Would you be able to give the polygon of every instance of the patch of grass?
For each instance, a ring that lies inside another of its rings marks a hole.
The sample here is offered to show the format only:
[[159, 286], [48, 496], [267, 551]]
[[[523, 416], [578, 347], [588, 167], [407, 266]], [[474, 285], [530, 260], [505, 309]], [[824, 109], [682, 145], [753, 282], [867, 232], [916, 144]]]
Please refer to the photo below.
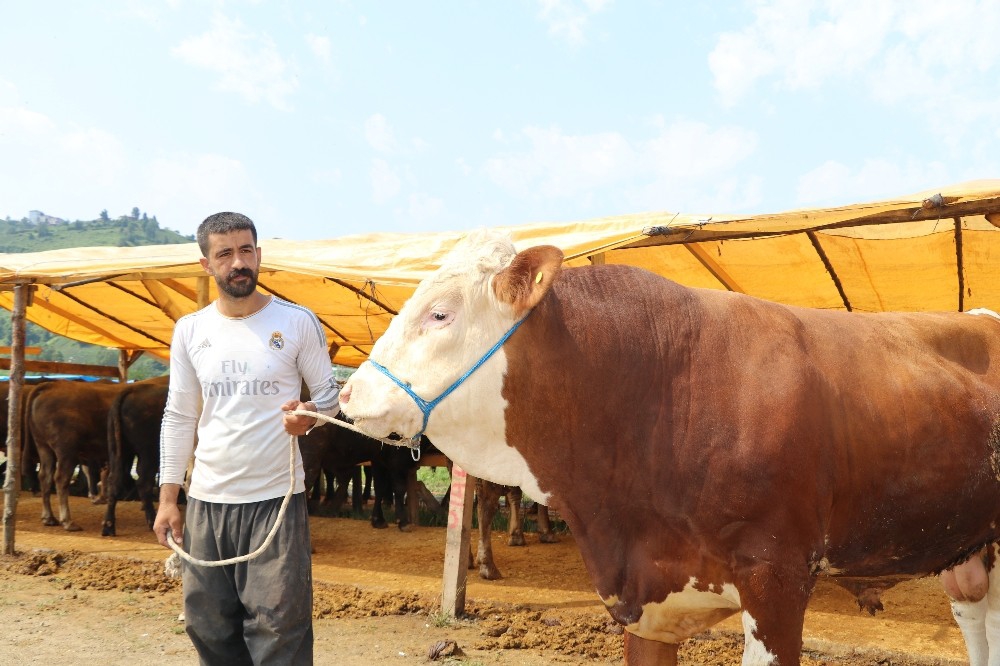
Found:
[[454, 621], [453, 617], [443, 611], [429, 613], [429, 617], [432, 625], [437, 628], [443, 628], [451, 626]]
[[420, 467], [417, 472], [417, 478], [424, 483], [430, 492], [439, 498], [447, 491], [451, 483], [451, 478], [447, 468], [443, 467]]

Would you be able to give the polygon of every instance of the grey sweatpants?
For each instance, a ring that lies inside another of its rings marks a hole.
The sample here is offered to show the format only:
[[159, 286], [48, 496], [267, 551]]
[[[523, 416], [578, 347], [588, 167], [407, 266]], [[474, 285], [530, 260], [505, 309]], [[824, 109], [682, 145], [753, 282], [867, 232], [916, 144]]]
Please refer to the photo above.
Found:
[[[313, 658], [311, 547], [305, 493], [291, 497], [278, 532], [266, 550], [250, 561], [221, 567], [203, 567], [185, 563], [183, 571], [183, 589], [186, 630], [197, 650], [202, 666], [285, 665], [312, 665]], [[205, 502], [190, 498], [186, 509], [184, 542], [186, 550], [197, 559], [220, 560], [252, 552], [262, 544], [275, 522], [283, 498], [245, 504], [221, 504]]]

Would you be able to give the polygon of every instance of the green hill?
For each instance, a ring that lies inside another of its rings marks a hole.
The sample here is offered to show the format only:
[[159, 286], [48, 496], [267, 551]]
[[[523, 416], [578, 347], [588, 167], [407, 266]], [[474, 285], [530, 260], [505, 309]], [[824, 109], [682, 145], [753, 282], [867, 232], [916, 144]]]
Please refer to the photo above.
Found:
[[34, 223], [27, 219], [17, 220], [6, 219], [0, 222], [0, 253], [12, 253], [31, 252], [76, 247], [107, 246], [127, 247], [132, 246], [189, 243], [195, 240], [194, 236], [184, 236], [173, 230], [161, 228], [155, 217], [139, 216], [137, 209], [134, 217], [123, 217], [116, 219], [104, 217], [95, 220], [66, 222], [46, 222]]
[[[0, 221], [0, 253], [18, 253], [77, 247], [112, 246], [118, 247], [186, 243], [194, 242], [194, 236], [184, 236], [173, 230], [161, 228], [155, 217], [140, 215], [138, 209], [133, 209], [133, 215], [112, 220], [103, 212], [100, 218], [88, 221], [49, 221], [35, 223], [28, 219]], [[26, 326], [26, 346], [42, 347], [42, 354], [30, 358], [38, 360], [112, 366], [118, 365], [118, 354], [116, 350], [81, 343], [51, 333], [29, 322]], [[129, 379], [142, 379], [165, 374], [168, 368], [158, 360], [144, 355], [129, 370]], [[4, 311], [5, 315], [0, 317], [0, 345], [10, 345], [11, 339], [10, 311]]]

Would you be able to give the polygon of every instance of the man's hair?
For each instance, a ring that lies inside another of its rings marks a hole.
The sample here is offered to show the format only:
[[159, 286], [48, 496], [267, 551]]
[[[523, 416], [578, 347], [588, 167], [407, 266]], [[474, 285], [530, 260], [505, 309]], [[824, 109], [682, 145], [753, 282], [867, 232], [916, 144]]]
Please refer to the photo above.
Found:
[[207, 257], [209, 249], [209, 234], [225, 234], [236, 231], [251, 230], [255, 246], [257, 242], [257, 232], [253, 221], [245, 215], [233, 212], [219, 212], [208, 217], [199, 225], [196, 236], [198, 244], [203, 256]]

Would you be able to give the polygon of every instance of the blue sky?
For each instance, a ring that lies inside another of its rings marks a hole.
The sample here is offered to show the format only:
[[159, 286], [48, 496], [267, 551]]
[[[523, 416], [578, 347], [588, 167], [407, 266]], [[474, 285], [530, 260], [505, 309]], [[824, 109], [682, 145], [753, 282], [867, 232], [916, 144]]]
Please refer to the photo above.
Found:
[[70, 220], [129, 214], [135, 206], [168, 227], [190, 235], [207, 214], [234, 209], [254, 217], [261, 236], [306, 240], [377, 231], [419, 232], [578, 219], [652, 211], [704, 214], [767, 213], [802, 207], [832, 206], [906, 194], [962, 181], [1000, 176], [1000, 3], [975, 1], [763, 0], [748, 2], [672, 2], [648, 0], [499, 0], [436, 2], [106, 0], [94, 2], [0, 2], [0, 215], [20, 219], [35, 209]]

